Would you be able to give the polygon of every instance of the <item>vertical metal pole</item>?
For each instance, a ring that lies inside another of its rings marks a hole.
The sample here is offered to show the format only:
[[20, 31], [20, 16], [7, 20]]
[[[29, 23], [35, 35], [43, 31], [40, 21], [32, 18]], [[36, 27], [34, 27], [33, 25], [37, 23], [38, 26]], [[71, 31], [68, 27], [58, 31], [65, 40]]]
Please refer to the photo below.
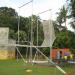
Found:
[[[51, 40], [50, 41], [50, 60], [52, 60], [52, 49]], [[52, 28], [50, 32], [50, 37], [52, 36]], [[51, 20], [49, 20], [49, 26], [51, 24]], [[50, 38], [50, 40], [51, 39], [53, 38]]]
[[52, 47], [50, 47], [50, 59], [52, 62]]
[[[19, 37], [19, 32], [20, 20], [20, 7], [19, 9], [18, 20], [18, 45], [20, 40]], [[18, 60], [18, 51], [17, 53], [17, 62]]]
[[27, 48], [26, 51], [27, 49], [26, 54], [26, 61], [28, 57], [28, 47], [25, 48]]
[[38, 16], [37, 18], [37, 47], [38, 45]]
[[[18, 45], [19, 43], [19, 32], [20, 20], [20, 13], [18, 16]], [[20, 12], [20, 7], [19, 9], [19, 14]]]
[[[52, 44], [51, 41], [53, 40], [50, 40], [50, 59], [52, 62]], [[52, 34], [53, 36], [52, 32], [52, 28], [51, 28], [50, 35], [50, 39], [52, 39]], [[49, 22], [49, 26], [53, 24], [52, 23], [52, 22], [50, 18]], [[50, 13], [50, 17], [51, 19], [51, 14]], [[52, 9], [48, 10], [51, 11], [51, 10]], [[49, 27], [49, 28], [50, 28], [50, 27]]]
[[[31, 47], [33, 44], [33, 0], [32, 1], [32, 12], [31, 23], [31, 45], [30, 43]], [[30, 61], [32, 64], [32, 47], [30, 49]]]
[[[50, 56], [51, 61], [52, 59], [52, 43], [50, 43]], [[51, 35], [50, 42], [52, 41], [52, 34], [53, 36], [52, 31], [52, 27], [51, 29], [51, 34], [50, 32]], [[51, 26], [52, 25], [52, 21], [50, 21]]]
[[[38, 46], [38, 14], [37, 16], [37, 48]], [[37, 61], [38, 59], [38, 50], [37, 52]]]

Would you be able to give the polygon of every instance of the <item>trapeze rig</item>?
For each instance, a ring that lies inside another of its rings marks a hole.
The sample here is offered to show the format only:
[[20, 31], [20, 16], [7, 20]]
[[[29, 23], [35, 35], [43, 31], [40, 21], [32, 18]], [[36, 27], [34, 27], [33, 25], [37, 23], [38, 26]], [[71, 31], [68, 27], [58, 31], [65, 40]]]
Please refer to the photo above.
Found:
[[[32, 24], [31, 22], [31, 41], [30, 46], [26, 45], [20, 45], [19, 42], [19, 30], [20, 20], [20, 16], [19, 14], [18, 25], [18, 45], [14, 45], [17, 47], [17, 46], [26, 47], [30, 47], [31, 48], [30, 52], [31, 50], [30, 55], [31, 53], [31, 61], [32, 59], [32, 47], [36, 48], [38, 52], [39, 51], [44, 57], [46, 57], [47, 60], [51, 62], [51, 63], [55, 65], [55, 67], [61, 71], [64, 75], [67, 75], [67, 73], [61, 68], [57, 65], [51, 60], [42, 53], [42, 52], [37, 48], [41, 46], [38, 46], [38, 20], [37, 23], [37, 46], [34, 46], [33, 43], [33, 37], [32, 39], [33, 35], [32, 33], [33, 33], [32, 27], [33, 29]], [[20, 7], [21, 8], [29, 4], [30, 3], [32, 3], [32, 16], [33, 14], [33, 0], [32, 0], [28, 2], [19, 7], [19, 12], [20, 11]], [[51, 11], [49, 10], [51, 9], [47, 10], [37, 14], [38, 15], [44, 13], [48, 11]], [[31, 19], [32, 19], [32, 18], [31, 17]], [[9, 46], [9, 45], [8, 44], [8, 46]]]
[[[18, 15], [18, 44], [6, 44], [8, 45], [5, 44], [4, 46], [15, 46], [16, 48], [19, 47], [30, 47], [31, 51], [30, 49], [31, 53], [30, 51], [31, 57], [31, 62], [32, 60], [32, 47], [36, 49], [37, 51], [41, 53], [41, 55], [42, 55], [51, 63], [60, 71], [65, 75], [68, 75], [67, 72], [66, 72], [56, 64], [50, 59], [39, 50], [39, 49], [37, 48], [41, 46], [38, 46], [38, 23], [37, 26], [37, 46], [34, 46], [33, 43], [33, 37], [32, 39], [33, 35], [33, 33], [32, 35], [33, 31], [32, 28], [33, 30], [32, 23], [31, 24], [31, 40], [30, 45], [23, 45], [19, 44], [20, 40], [19, 36], [19, 32], [20, 28], [19, 29], [20, 23], [20, 15]], [[29, 4], [30, 3], [32, 3], [32, 16], [33, 14], [33, 0], [32, 0], [28, 2], [19, 7], [19, 11], [20, 13], [20, 9], [25, 6]], [[17, 48], [17, 50], [18, 52], [22, 58], [25, 63], [25, 60], [21, 54]], [[50, 11], [50, 9], [45, 11], [44, 11], [38, 14], [38, 15], [44, 13], [48, 11]], [[1, 46], [2, 46], [4, 45], [0, 45]], [[31, 19], [32, 19], [32, 18], [31, 17]]]

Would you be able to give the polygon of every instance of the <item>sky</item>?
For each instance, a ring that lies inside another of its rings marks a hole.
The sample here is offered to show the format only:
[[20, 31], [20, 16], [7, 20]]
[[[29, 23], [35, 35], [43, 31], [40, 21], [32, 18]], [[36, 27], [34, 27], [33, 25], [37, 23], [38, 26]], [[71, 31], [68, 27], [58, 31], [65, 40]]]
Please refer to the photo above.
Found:
[[[37, 15], [40, 16], [41, 19], [44, 20], [53, 19], [51, 20], [56, 20], [57, 14], [55, 13], [60, 11], [59, 10], [62, 6], [66, 4], [66, 0], [33, 0], [33, 3], [29, 3], [29, 4], [19, 9], [19, 7], [27, 3], [28, 2], [32, 1], [30, 0], [0, 0], [0, 7], [10, 7], [15, 9], [18, 13], [18, 15], [20, 15], [24, 17], [28, 17], [28, 16], [32, 15], [32, 13], [36, 15], [41, 12], [45, 11], [49, 9], [51, 9], [51, 10], [46, 12], [42, 14]], [[70, 23], [68, 19], [67, 21], [67, 26], [69, 30], [73, 30], [72, 29], [69, 24]], [[63, 26], [65, 25], [64, 23]], [[32, 5], [33, 5], [33, 6], [32, 7]]]
[[[19, 11], [19, 7], [28, 2], [32, 0], [0, 0], [0, 7], [5, 7], [5, 6], [14, 8], [18, 13], [19, 15], [24, 16], [26, 17], [31, 15], [32, 13], [36, 15], [39, 13], [49, 9], [51, 9], [51, 10], [46, 12], [42, 14], [39, 14], [40, 18], [44, 20], [51, 18], [51, 19], [55, 19], [56, 17], [56, 12], [60, 11], [59, 10], [59, 8], [60, 8], [65, 4], [65, 0], [33, 0], [33, 3], [29, 3], [29, 4], [21, 8], [20, 9]], [[33, 5], [33, 6], [32, 7], [32, 5]]]

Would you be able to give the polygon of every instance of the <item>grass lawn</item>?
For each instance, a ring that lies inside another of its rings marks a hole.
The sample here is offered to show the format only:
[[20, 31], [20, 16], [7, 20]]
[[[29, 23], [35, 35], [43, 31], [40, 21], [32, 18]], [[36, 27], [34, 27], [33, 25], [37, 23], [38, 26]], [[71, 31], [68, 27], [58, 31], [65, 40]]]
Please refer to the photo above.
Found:
[[[4, 60], [0, 61], [0, 75], [63, 75], [60, 71], [55, 68], [56, 67], [46, 66], [36, 65], [24, 64], [22, 60], [19, 60], [18, 62], [15, 60]], [[26, 72], [27, 69], [32, 70], [32, 72]], [[64, 69], [68, 71], [68, 70], [69, 69], [64, 67]]]

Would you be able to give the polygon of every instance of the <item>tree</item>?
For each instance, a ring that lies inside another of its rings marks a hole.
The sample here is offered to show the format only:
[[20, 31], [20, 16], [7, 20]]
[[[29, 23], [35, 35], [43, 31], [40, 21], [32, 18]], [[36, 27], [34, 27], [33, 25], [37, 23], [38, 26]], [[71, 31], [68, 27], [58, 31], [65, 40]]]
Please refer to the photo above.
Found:
[[8, 27], [12, 29], [14, 29], [14, 27], [16, 31], [17, 28], [15, 28], [17, 25], [17, 13], [14, 9], [6, 7], [1, 7], [0, 10], [0, 27]]
[[75, 34], [74, 33], [68, 30], [62, 30], [57, 36], [55, 41], [53, 45], [53, 48], [64, 48], [75, 49], [74, 43], [75, 45], [75, 38], [74, 40]]
[[71, 26], [74, 30], [75, 32], [75, 0], [66, 0], [68, 1], [68, 5], [70, 12], [69, 10], [70, 16], [71, 19], [72, 17], [72, 20], [70, 24], [71, 24]]
[[61, 26], [62, 23], [65, 22], [65, 26], [67, 29], [66, 24], [66, 22], [68, 10], [64, 7], [66, 6], [63, 6], [60, 10], [59, 14], [58, 12], [57, 23]]
[[69, 10], [71, 17], [75, 17], [75, 0], [67, 0], [69, 4], [68, 5], [70, 12]]
[[14, 17], [17, 16], [17, 12], [12, 8], [4, 7], [0, 7], [0, 15], [2, 15], [2, 14], [6, 16], [10, 16]]
[[[31, 22], [30, 26], [31, 24], [30, 29], [32, 25], [33, 37], [33, 44], [36, 45], [37, 45], [37, 23], [38, 25], [38, 45], [41, 45], [44, 39], [43, 28], [41, 20], [40, 22], [40, 17], [35, 15], [33, 15], [29, 17], [31, 21]], [[38, 20], [38, 24], [37, 22]], [[31, 33], [30, 34], [31, 36]]]

